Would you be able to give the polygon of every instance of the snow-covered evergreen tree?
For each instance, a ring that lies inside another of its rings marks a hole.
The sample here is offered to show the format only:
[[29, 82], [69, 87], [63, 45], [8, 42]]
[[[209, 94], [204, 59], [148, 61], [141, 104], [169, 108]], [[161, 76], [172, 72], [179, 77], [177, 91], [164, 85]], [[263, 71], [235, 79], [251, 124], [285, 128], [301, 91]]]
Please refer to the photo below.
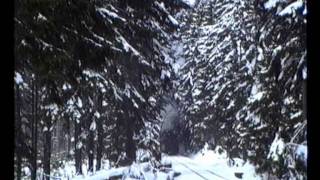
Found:
[[[159, 134], [161, 103], [157, 103], [170, 85], [170, 77], [171, 69], [167, 60], [168, 55], [161, 51], [168, 47], [169, 33], [178, 27], [178, 23], [170, 13], [179, 5], [170, 1], [133, 1], [121, 0], [103, 1], [99, 0], [85, 1], [21, 1], [17, 0], [15, 11], [15, 71], [28, 77], [34, 72], [39, 78], [39, 89], [44, 88], [44, 94], [48, 96], [48, 104], [58, 107], [64, 116], [58, 121], [65, 121], [72, 124], [74, 140], [75, 156], [77, 168], [77, 172], [81, 173], [82, 160], [88, 156], [90, 172], [93, 168], [93, 159], [98, 152], [94, 142], [99, 141], [99, 147], [102, 148], [103, 140], [107, 141], [108, 155], [113, 153], [117, 157], [113, 162], [121, 164], [118, 157], [125, 153], [122, 164], [128, 164], [135, 160], [135, 152], [138, 147], [148, 148], [154, 153], [159, 153], [158, 132]], [[36, 163], [37, 157], [32, 158]], [[111, 146], [115, 143], [116, 147]]]
[[[210, 142], [214, 145], [218, 144], [226, 149], [230, 157], [240, 157], [250, 160], [256, 164], [262, 172], [268, 171], [281, 177], [305, 177], [306, 170], [296, 170], [296, 165], [302, 152], [295, 153], [298, 148], [302, 149], [306, 147], [301, 144], [306, 142], [306, 120], [303, 116], [303, 85], [306, 72], [305, 17], [305, 1], [284, 2], [270, 1], [261, 3], [257, 1], [208, 1], [199, 1], [193, 12], [187, 18], [191, 27], [181, 33], [184, 38], [185, 64], [180, 72], [181, 76], [180, 96], [183, 100], [181, 104], [185, 117], [186, 125], [191, 131], [192, 135], [191, 146], [196, 150], [202, 147], [205, 142]], [[269, 150], [278, 141], [283, 142], [285, 150], [278, 160], [271, 160], [275, 152]]]

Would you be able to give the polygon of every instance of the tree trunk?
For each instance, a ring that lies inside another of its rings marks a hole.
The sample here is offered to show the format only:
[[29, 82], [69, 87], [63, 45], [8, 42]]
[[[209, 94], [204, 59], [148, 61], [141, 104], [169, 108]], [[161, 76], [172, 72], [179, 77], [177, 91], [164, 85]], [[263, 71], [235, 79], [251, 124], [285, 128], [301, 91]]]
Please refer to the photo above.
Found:
[[103, 149], [103, 137], [104, 139], [103, 134], [104, 136], [103, 129], [103, 122], [100, 121], [102, 121], [101, 119], [97, 121], [98, 140], [97, 149], [97, 156], [96, 158], [97, 162], [96, 166], [96, 170], [100, 170], [101, 166], [101, 162]]
[[307, 80], [303, 80], [303, 116], [304, 120], [307, 120]]
[[33, 118], [32, 135], [32, 145], [33, 155], [31, 161], [32, 170], [31, 173], [31, 178], [32, 180], [36, 180], [37, 172], [37, 145], [38, 125], [37, 109], [38, 105], [38, 89], [36, 80], [35, 79], [33, 86], [32, 98], [33, 98], [32, 108]]
[[[51, 131], [50, 130], [46, 131], [45, 130], [45, 134], [44, 151], [44, 172], [47, 176], [43, 179], [50, 180], [50, 176], [49, 178], [50, 172], [50, 168], [51, 152], [51, 136], [52, 138]], [[50, 129], [52, 125], [51, 120], [52, 119], [47, 119], [47, 128]]]
[[78, 124], [76, 120], [74, 121], [75, 123], [75, 134], [74, 132], [75, 141], [74, 146], [75, 144], [75, 162], [76, 170], [76, 174], [82, 174], [82, 167], [81, 169], [82, 161], [81, 152], [81, 148], [77, 148], [77, 144], [80, 142], [80, 138], [79, 138], [81, 131], [81, 126], [79, 122]]
[[67, 120], [67, 158], [70, 159], [71, 158], [70, 154], [71, 146], [71, 134], [70, 130], [71, 130], [70, 124], [70, 120], [69, 119], [65, 119]]
[[[96, 151], [97, 149], [96, 166], [96, 170], [100, 170], [101, 166], [101, 162], [103, 149], [103, 134], [104, 136], [103, 129], [103, 118], [98, 118], [96, 124], [97, 122], [97, 135], [98, 141]], [[101, 112], [102, 106], [102, 102], [103, 96], [102, 98], [101, 92], [98, 97], [98, 111]]]
[[133, 138], [133, 132], [132, 125], [131, 125], [128, 123], [127, 122], [126, 129], [126, 140], [127, 138], [126, 147], [126, 151], [128, 162], [130, 165], [136, 158], [136, 153], [135, 155], [136, 149]]
[[21, 161], [22, 159], [20, 154], [18, 153], [16, 153], [17, 161], [17, 175], [16, 173], [17, 180], [21, 180]]
[[17, 180], [21, 180], [21, 163], [22, 159], [21, 155], [16, 148], [20, 148], [18, 140], [20, 138], [21, 134], [21, 113], [20, 115], [21, 109], [21, 103], [19, 87], [17, 84], [16, 89], [16, 115], [15, 120], [16, 118], [15, 131], [15, 148], [17, 161], [16, 162], [16, 174]]
[[88, 171], [93, 172], [93, 168], [94, 152], [94, 131], [90, 130], [89, 129], [88, 145]]

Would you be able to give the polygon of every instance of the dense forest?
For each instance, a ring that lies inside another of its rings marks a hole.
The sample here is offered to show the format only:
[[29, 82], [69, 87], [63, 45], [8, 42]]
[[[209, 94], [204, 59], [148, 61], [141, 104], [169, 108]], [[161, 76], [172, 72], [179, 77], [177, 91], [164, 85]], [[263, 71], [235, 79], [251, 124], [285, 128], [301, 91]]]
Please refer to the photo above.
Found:
[[14, 172], [15, 179], [51, 179], [60, 175], [59, 170], [69, 162], [73, 162], [75, 176], [84, 174], [84, 163], [86, 174], [93, 174], [105, 168], [106, 161], [109, 168], [126, 167], [138, 162], [149, 162], [154, 172], [161, 167], [164, 153], [189, 155], [198, 152], [206, 145], [210, 150], [220, 146], [227, 154], [229, 166], [235, 165], [235, 158], [240, 158], [253, 164], [258, 174], [268, 174], [277, 179], [307, 179], [307, 134], [306, 97], [307, 93], [306, 0], [188, 0], [15, 0], [14, 19], [14, 116], [14, 139], [15, 143]]

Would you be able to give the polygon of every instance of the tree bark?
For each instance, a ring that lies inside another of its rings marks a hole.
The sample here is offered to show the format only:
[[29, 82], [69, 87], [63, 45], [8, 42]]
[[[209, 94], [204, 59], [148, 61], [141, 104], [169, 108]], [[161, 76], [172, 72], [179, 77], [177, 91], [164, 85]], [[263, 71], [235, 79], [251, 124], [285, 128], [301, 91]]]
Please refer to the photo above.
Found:
[[79, 122], [78, 124], [76, 120], [74, 121], [75, 123], [75, 134], [74, 132], [75, 141], [74, 146], [75, 144], [75, 162], [76, 170], [76, 174], [82, 174], [82, 167], [81, 169], [82, 161], [81, 152], [81, 148], [77, 148], [77, 144], [80, 142], [80, 138], [79, 138], [81, 131], [81, 126]]
[[70, 131], [71, 129], [70, 124], [71, 126], [70, 121], [69, 119], [66, 119], [67, 123], [67, 159], [70, 159], [71, 158], [70, 154], [71, 146], [71, 132]]
[[303, 116], [304, 120], [307, 120], [307, 80], [303, 80]]
[[99, 123], [97, 123], [98, 137], [97, 151], [97, 155], [96, 160], [97, 160], [96, 165], [96, 170], [100, 170], [101, 166], [102, 153], [103, 149], [103, 129], [102, 124], [99, 120]]
[[17, 166], [16, 173], [17, 180], [21, 180], [21, 163], [22, 159], [21, 155], [16, 148], [20, 148], [18, 140], [20, 138], [21, 134], [21, 113], [20, 115], [21, 109], [21, 103], [19, 87], [17, 84], [16, 89], [16, 115], [15, 134], [15, 138], [16, 144], [15, 149], [17, 161], [16, 162]]
[[31, 161], [32, 170], [31, 173], [31, 178], [32, 180], [36, 180], [37, 172], [37, 145], [38, 125], [38, 116], [37, 112], [38, 104], [38, 89], [36, 80], [34, 80], [33, 87], [32, 97], [33, 101], [32, 106], [33, 122], [32, 131], [32, 145], [33, 155]]
[[133, 138], [133, 132], [132, 125], [131, 125], [128, 123], [127, 122], [126, 129], [126, 140], [127, 138], [126, 147], [126, 151], [128, 162], [130, 165], [136, 158], [136, 153], [135, 155], [136, 149]]
[[[104, 136], [103, 129], [103, 118], [98, 118], [96, 124], [97, 122], [97, 136], [98, 140], [97, 147], [97, 154], [96, 161], [97, 159], [96, 166], [96, 170], [100, 170], [101, 166], [101, 162], [103, 149], [103, 140]], [[101, 94], [99, 94], [98, 103], [98, 111], [101, 112], [102, 108], [102, 99], [103, 99]]]
[[51, 141], [52, 135], [50, 129], [52, 125], [51, 120], [52, 119], [47, 119], [47, 126], [48, 130], [43, 134], [45, 134], [44, 151], [44, 172], [47, 176], [43, 179], [50, 180], [50, 176], [49, 178], [50, 172], [50, 168], [51, 152]]
[[17, 180], [21, 180], [21, 164], [22, 158], [20, 154], [18, 153], [16, 153], [17, 159], [17, 176], [16, 174]]
[[90, 130], [89, 129], [88, 145], [88, 171], [93, 172], [93, 168], [94, 152], [94, 131]]

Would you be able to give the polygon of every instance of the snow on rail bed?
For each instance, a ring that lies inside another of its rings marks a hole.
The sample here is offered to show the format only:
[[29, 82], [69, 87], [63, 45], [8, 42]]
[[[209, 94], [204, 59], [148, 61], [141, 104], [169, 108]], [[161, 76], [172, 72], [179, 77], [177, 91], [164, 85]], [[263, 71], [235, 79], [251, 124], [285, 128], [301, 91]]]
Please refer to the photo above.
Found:
[[242, 179], [249, 180], [258, 180], [263, 178], [256, 174], [254, 166], [248, 162], [244, 162], [243, 160], [238, 158], [234, 158], [234, 165], [229, 165], [227, 156], [225, 151], [222, 150], [222, 148], [218, 147], [214, 150], [209, 150], [207, 145], [206, 145], [201, 151], [194, 155], [189, 158], [181, 156], [168, 156], [163, 158], [164, 163], [172, 163], [173, 170], [177, 172], [181, 172], [181, 175], [175, 178], [177, 180], [192, 180], [215, 179], [236, 180], [238, 179], [235, 174], [242, 173]]

